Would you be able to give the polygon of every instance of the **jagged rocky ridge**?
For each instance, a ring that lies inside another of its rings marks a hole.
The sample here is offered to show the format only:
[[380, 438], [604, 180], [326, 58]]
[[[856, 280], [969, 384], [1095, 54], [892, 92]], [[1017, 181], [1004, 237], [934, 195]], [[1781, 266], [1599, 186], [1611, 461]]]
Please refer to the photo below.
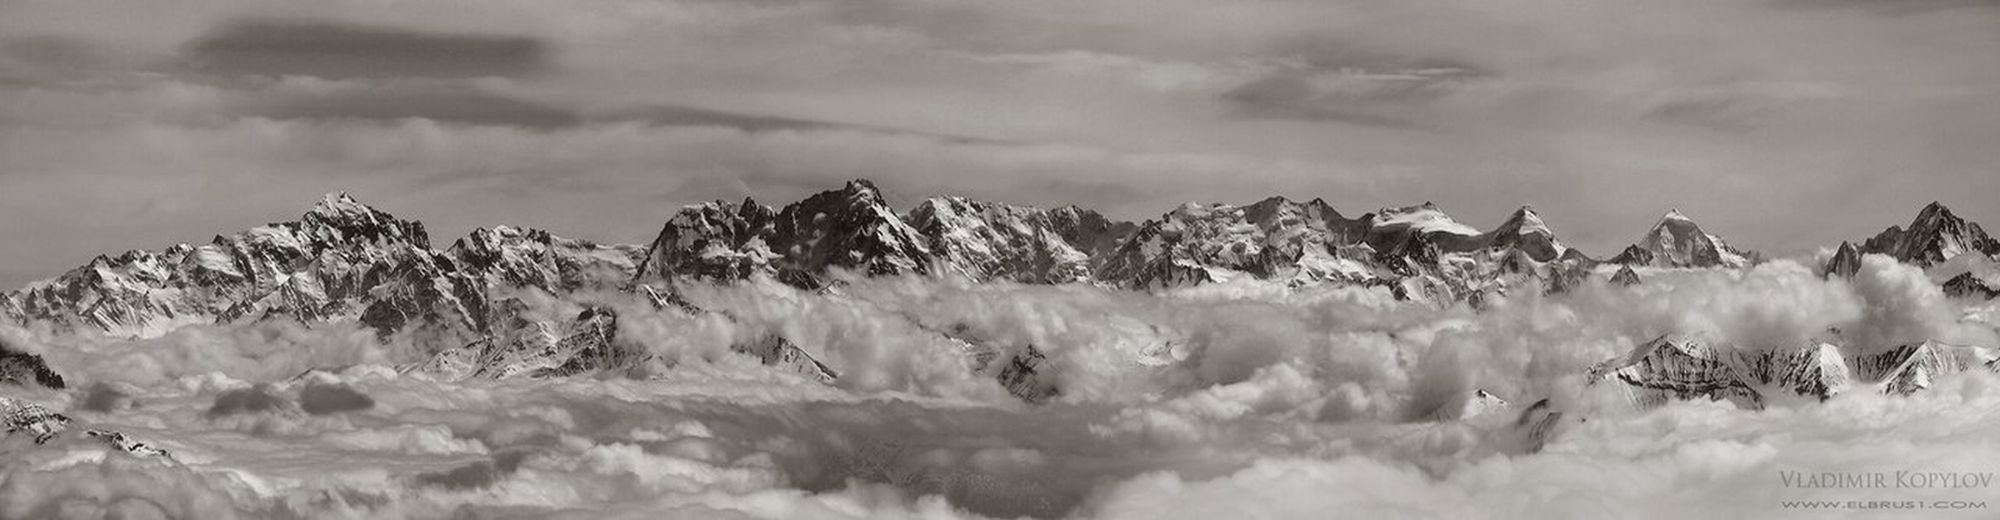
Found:
[[65, 380], [48, 366], [42, 356], [16, 350], [3, 342], [0, 342], [0, 384], [12, 384], [20, 386], [38, 386], [50, 389], [64, 389], [66, 385]]
[[[51, 411], [39, 405], [0, 396], [0, 440], [19, 435], [31, 441], [36, 446], [48, 444], [72, 432], [70, 417]], [[168, 451], [137, 441], [120, 432], [97, 429], [85, 429], [80, 434], [81, 438], [92, 440], [109, 448], [136, 456], [172, 458]]]
[[[873, 184], [861, 179], [780, 208], [751, 201], [702, 203], [678, 211], [649, 246], [610, 245], [554, 236], [544, 231], [502, 227], [476, 230], [443, 249], [434, 249], [423, 226], [361, 204], [345, 194], [329, 195], [296, 221], [276, 223], [193, 245], [99, 257], [69, 273], [0, 296], [0, 311], [16, 320], [90, 328], [125, 336], [155, 336], [182, 325], [288, 319], [310, 324], [352, 319], [386, 337], [405, 337], [436, 352], [429, 361], [408, 367], [446, 377], [551, 377], [630, 368], [649, 358], [619, 341], [617, 311], [577, 300], [581, 313], [548, 317], [529, 312], [521, 295], [536, 291], [561, 299], [598, 290], [640, 294], [662, 312], [711, 313], [677, 295], [680, 285], [766, 278], [801, 287], [828, 289], [842, 276], [908, 274], [963, 277], [977, 282], [1082, 283], [1126, 289], [1156, 289], [1250, 277], [1294, 285], [1342, 284], [1381, 287], [1402, 298], [1479, 306], [1492, 297], [1518, 291], [1563, 292], [1599, 276], [1624, 286], [1643, 283], [1635, 268], [1741, 268], [1755, 263], [1758, 255], [1735, 249], [1677, 212], [1670, 212], [1639, 242], [1612, 259], [1616, 273], [1560, 241], [1538, 212], [1523, 206], [1488, 232], [1460, 223], [1433, 204], [1386, 208], [1350, 218], [1320, 199], [1300, 202], [1277, 196], [1247, 205], [1187, 204], [1142, 223], [1120, 222], [1076, 206], [1048, 210], [952, 197], [924, 199], [907, 212], [896, 212]], [[1972, 252], [1989, 257], [1997, 248], [1977, 227], [1933, 203], [1907, 231], [1896, 227], [1858, 247], [1846, 244], [1826, 267], [1829, 277], [1854, 273], [1862, 253], [1886, 253], [1911, 263], [1941, 265]], [[1001, 384], [1029, 401], [1057, 395], [1045, 353], [1031, 346], [987, 346], [971, 335], [940, 332], [940, 341], [961, 344]], [[814, 379], [833, 382], [839, 373], [779, 334], [731, 346], [734, 350]], [[1956, 277], [1944, 285], [1956, 295], [1991, 297], [1989, 278]]]
[[1588, 373], [1591, 384], [1615, 382], [1629, 392], [1632, 402], [1640, 406], [1657, 406], [1673, 399], [1701, 399], [1727, 401], [1746, 409], [1762, 409], [1769, 398], [1782, 393], [1824, 400], [1845, 392], [1860, 389], [1894, 395], [1906, 395], [1928, 388], [1937, 376], [1974, 370], [2000, 371], [2000, 352], [1984, 347], [1945, 344], [1933, 341], [1905, 345], [1877, 352], [1848, 355], [1832, 343], [1820, 341], [1794, 348], [1760, 348], [1719, 345], [1701, 336], [1670, 334], [1642, 344], [1628, 354], [1601, 362]]
[[1924, 207], [1908, 228], [1892, 226], [1862, 244], [1859, 252], [1889, 255], [1901, 261], [1922, 267], [1932, 267], [1967, 253], [1977, 253], [1989, 256], [2000, 255], [2000, 242], [1988, 236], [1977, 224], [1959, 218], [1941, 203], [1933, 202]]
[[1924, 269], [1952, 297], [1985, 300], [2000, 297], [2000, 246], [2000, 241], [1988, 236], [1979, 225], [1959, 217], [1941, 203], [1933, 202], [1923, 207], [1908, 227], [1893, 226], [1856, 246], [1851, 242], [1843, 242], [1822, 269], [1826, 276], [1852, 277], [1859, 269], [1861, 256], [1865, 254], [1881, 254]]

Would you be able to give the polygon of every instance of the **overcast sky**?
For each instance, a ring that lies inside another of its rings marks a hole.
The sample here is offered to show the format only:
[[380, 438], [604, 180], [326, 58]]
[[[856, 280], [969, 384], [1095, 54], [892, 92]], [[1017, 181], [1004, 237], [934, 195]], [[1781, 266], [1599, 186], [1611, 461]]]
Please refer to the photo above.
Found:
[[1923, 203], [1940, 199], [1965, 216], [2000, 226], [2000, 1], [1988, 0], [1359, 1], [1222, 3], [1205, 0], [577, 1], [192, 1], [0, 0], [0, 286], [53, 276], [98, 254], [201, 240], [299, 214], [323, 193], [340, 189], [389, 212], [425, 221], [441, 246], [475, 227], [508, 223], [609, 242], [646, 242], [681, 204], [719, 198], [788, 202], [851, 178], [872, 178], [901, 206], [941, 193], [1032, 205], [1082, 204], [1128, 220], [1155, 216], [1184, 201], [1250, 202], [1268, 195], [1327, 199], [1346, 215], [1433, 200], [1462, 221], [1489, 229], [1519, 205], [1534, 205], [1565, 241], [1602, 257], [1637, 239], [1666, 209], [1678, 208], [1735, 244], [1783, 256], [1907, 223]]

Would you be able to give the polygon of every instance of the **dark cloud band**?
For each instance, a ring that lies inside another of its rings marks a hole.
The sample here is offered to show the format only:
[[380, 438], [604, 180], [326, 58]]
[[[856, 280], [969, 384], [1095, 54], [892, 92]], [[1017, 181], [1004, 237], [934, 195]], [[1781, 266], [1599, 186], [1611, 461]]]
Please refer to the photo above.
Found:
[[279, 21], [259, 20], [228, 23], [192, 43], [186, 50], [195, 67], [205, 71], [230, 74], [305, 75], [329, 78], [379, 77], [471, 77], [490, 76], [519, 77], [544, 69], [549, 55], [546, 43], [532, 37], [448, 34], [314, 21]]

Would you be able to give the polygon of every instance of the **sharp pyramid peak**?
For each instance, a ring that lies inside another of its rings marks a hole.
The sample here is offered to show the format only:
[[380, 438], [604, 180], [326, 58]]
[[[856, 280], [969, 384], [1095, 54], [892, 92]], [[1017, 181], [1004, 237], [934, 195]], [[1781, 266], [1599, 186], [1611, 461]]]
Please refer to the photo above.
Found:
[[833, 195], [847, 200], [853, 203], [868, 205], [886, 205], [887, 201], [879, 189], [873, 182], [866, 179], [853, 179], [845, 183], [842, 188], [821, 193], [821, 195]]
[[337, 191], [324, 194], [312, 207], [308, 212], [314, 214], [341, 214], [357, 212], [366, 212], [373, 209], [353, 198], [347, 191]]
[[1940, 202], [1934, 201], [1925, 206], [1920, 212], [1916, 220], [1921, 222], [1938, 219], [1951, 220], [1956, 220], [1957, 218], [1951, 210]]
[[879, 194], [879, 190], [872, 181], [865, 179], [854, 179], [846, 182], [843, 187], [842, 191], [859, 193], [863, 192]]
[[1546, 223], [1530, 205], [1524, 205], [1509, 214], [1497, 230], [1517, 230], [1522, 232], [1547, 229]]
[[359, 201], [344, 191], [326, 193], [302, 216], [301, 221], [335, 222], [380, 222], [401, 221], [398, 218]]

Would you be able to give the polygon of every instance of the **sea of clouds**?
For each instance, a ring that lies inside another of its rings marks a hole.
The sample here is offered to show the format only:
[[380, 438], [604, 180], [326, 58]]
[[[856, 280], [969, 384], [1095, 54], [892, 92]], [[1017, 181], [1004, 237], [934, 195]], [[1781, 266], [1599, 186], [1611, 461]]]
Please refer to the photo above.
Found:
[[[687, 289], [688, 299], [734, 317], [663, 312], [611, 294], [600, 301], [620, 306], [619, 341], [653, 354], [653, 361], [629, 373], [569, 378], [447, 381], [399, 369], [422, 361], [430, 349], [349, 323], [187, 327], [158, 338], [131, 340], [27, 328], [6, 329], [0, 340], [43, 355], [70, 383], [70, 390], [0, 389], [0, 395], [41, 403], [88, 427], [114, 429], [171, 451], [172, 459], [133, 457], [69, 435], [42, 447], [14, 435], [0, 440], [0, 518], [1219, 518], [1756, 518], [1826, 515], [1781, 507], [1785, 500], [1978, 500], [2000, 509], [2000, 489], [1816, 490], [1781, 486], [1780, 471], [1994, 471], [2000, 468], [2000, 380], [1983, 372], [1943, 377], [1912, 397], [1888, 397], [1861, 387], [1830, 400], [1774, 399], [1765, 411], [1740, 410], [1725, 402], [1685, 402], [1638, 410], [1607, 384], [1586, 385], [1584, 371], [1667, 332], [1697, 332], [1735, 348], [1786, 348], [1837, 335], [1852, 354], [1920, 341], [2000, 347], [1996, 307], [1949, 299], [1917, 269], [1871, 256], [1854, 280], [1828, 279], [1790, 260], [1743, 271], [1656, 271], [1634, 288], [1594, 281], [1565, 295], [1515, 294], [1476, 309], [1397, 301], [1384, 290], [1286, 287], [1243, 281], [1150, 294], [1077, 286], [978, 284], [926, 278], [858, 279], [829, 295], [762, 284]], [[1014, 354], [1033, 344], [1061, 394], [1042, 406], [1017, 400], [937, 330], [953, 330]], [[729, 352], [728, 344], [778, 330], [841, 374], [826, 386]], [[1555, 437], [1535, 453], [1515, 417], [1541, 398], [1564, 413]], [[1510, 400], [1512, 409], [1463, 417], [1468, 399], [1480, 388]], [[1990, 510], [1893, 511], [1899, 515], [1975, 518]], [[539, 302], [555, 314], [570, 303]], [[1839, 512], [1867, 519], [1884, 511]]]

